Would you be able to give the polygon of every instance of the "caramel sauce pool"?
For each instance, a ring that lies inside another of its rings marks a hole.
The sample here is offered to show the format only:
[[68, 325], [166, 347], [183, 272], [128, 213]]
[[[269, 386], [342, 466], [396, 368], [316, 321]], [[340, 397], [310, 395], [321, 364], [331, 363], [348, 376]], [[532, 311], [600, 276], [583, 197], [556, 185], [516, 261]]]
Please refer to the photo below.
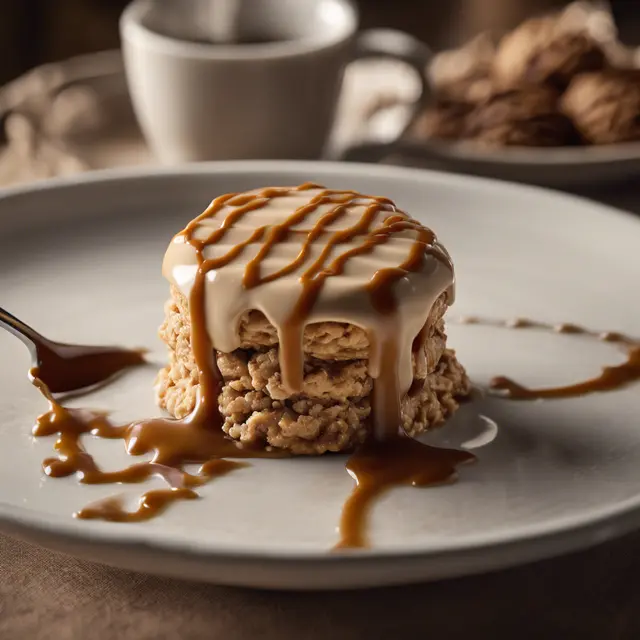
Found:
[[[75, 474], [82, 484], [140, 483], [154, 476], [161, 477], [170, 488], [148, 491], [141, 496], [137, 510], [130, 512], [125, 510], [122, 501], [112, 498], [95, 503], [76, 513], [75, 517], [124, 522], [146, 520], [162, 512], [170, 504], [178, 500], [197, 498], [196, 488], [218, 477], [246, 465], [222, 458], [269, 457], [269, 453], [241, 449], [223, 436], [222, 432], [205, 428], [192, 416], [183, 420], [159, 418], [115, 426], [105, 414], [81, 409], [68, 409], [54, 399], [47, 387], [37, 376], [37, 370], [31, 370], [32, 382], [49, 402], [49, 410], [38, 417], [32, 432], [35, 437], [58, 436], [54, 447], [58, 455], [44, 460], [42, 466], [44, 473], [51, 477], [67, 477]], [[120, 439], [131, 456], [152, 453], [152, 460], [138, 463], [117, 471], [103, 471], [82, 444], [81, 437], [86, 434], [105, 439]], [[182, 467], [189, 463], [203, 463], [196, 475], [188, 473]]]
[[392, 488], [402, 486], [424, 487], [452, 482], [457, 478], [457, 467], [462, 464], [475, 461], [476, 457], [469, 452], [458, 450], [431, 447], [411, 438], [402, 436], [388, 441], [370, 441], [357, 450], [349, 459], [346, 465], [346, 469], [356, 482], [356, 486], [344, 505], [339, 527], [340, 539], [335, 549], [356, 548], [369, 547], [369, 542], [366, 534], [368, 518], [373, 504], [379, 496]]

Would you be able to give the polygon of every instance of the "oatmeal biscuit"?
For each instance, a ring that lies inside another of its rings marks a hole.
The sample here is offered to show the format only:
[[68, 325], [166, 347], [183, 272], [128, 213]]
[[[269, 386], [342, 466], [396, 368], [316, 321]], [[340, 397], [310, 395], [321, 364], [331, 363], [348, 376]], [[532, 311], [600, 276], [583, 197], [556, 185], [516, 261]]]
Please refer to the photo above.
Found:
[[[248, 445], [284, 449], [296, 454], [319, 454], [329, 451], [350, 450], [365, 439], [370, 430], [371, 396], [373, 381], [368, 372], [369, 340], [365, 330], [341, 323], [321, 323], [307, 327], [304, 337], [304, 380], [301, 394], [289, 395], [282, 385], [276, 331], [260, 312], [251, 311], [241, 319], [242, 348], [230, 353], [216, 353], [217, 364], [224, 381], [218, 401], [223, 420], [223, 430], [232, 438]], [[457, 398], [469, 393], [469, 381], [453, 352], [445, 349], [446, 338], [442, 318], [446, 305], [441, 298], [435, 304], [430, 317], [425, 345], [413, 355], [414, 383], [402, 401], [402, 426], [409, 435], [417, 435], [441, 422], [457, 408]], [[199, 380], [190, 341], [190, 324], [187, 299], [173, 286], [160, 336], [169, 349], [169, 364], [159, 372], [157, 383], [157, 395], [160, 406], [179, 419], [195, 409]]]

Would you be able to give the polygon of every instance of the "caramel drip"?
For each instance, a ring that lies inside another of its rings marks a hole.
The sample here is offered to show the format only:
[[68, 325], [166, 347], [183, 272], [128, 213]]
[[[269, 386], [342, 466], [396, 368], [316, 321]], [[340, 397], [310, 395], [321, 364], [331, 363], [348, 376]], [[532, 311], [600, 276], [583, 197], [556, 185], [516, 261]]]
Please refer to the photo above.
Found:
[[[373, 346], [372, 353], [378, 350], [378, 358], [381, 363], [379, 383], [374, 385], [372, 396], [372, 405], [374, 409], [374, 436], [380, 441], [386, 441], [397, 436], [401, 430], [401, 395], [399, 386], [397, 365], [392, 366], [399, 361], [398, 342], [395, 336], [397, 317], [397, 304], [394, 293], [394, 285], [409, 272], [420, 268], [424, 259], [424, 247], [430, 245], [436, 238], [429, 229], [420, 228], [407, 260], [395, 269], [388, 268], [377, 271], [368, 286], [373, 307], [384, 320], [381, 335], [369, 334]], [[387, 238], [396, 228], [405, 229], [410, 222], [392, 222], [381, 236]]]
[[640, 345], [629, 349], [626, 361], [619, 365], [604, 367], [600, 375], [581, 382], [569, 385], [549, 388], [531, 389], [521, 385], [511, 379], [504, 376], [495, 376], [489, 384], [492, 389], [505, 391], [508, 397], [516, 400], [555, 399], [577, 397], [593, 393], [617, 390], [633, 382], [640, 380]]
[[349, 241], [360, 235], [365, 234], [382, 207], [389, 204], [385, 201], [370, 205], [356, 224], [346, 229], [338, 231], [328, 240], [320, 255], [300, 277], [303, 288], [291, 315], [282, 328], [280, 339], [282, 357], [283, 377], [288, 387], [295, 392], [302, 390], [304, 356], [302, 348], [302, 339], [307, 320], [317, 300], [326, 279], [331, 276], [341, 275], [347, 262], [350, 258], [370, 252], [381, 241], [368, 238], [361, 245], [343, 253], [335, 258], [328, 267], [324, 268], [326, 262], [335, 246]]
[[[216, 199], [204, 213], [189, 224], [183, 233], [186, 241], [193, 246], [197, 253], [198, 268], [189, 299], [191, 335], [191, 344], [199, 376], [199, 388], [197, 404], [192, 415], [188, 419], [193, 423], [206, 423], [210, 428], [221, 431], [222, 418], [217, 407], [217, 400], [221, 391], [222, 381], [211, 340], [206, 330], [205, 291], [204, 286], [207, 273], [212, 270], [226, 265], [239, 256], [246, 247], [262, 238], [267, 230], [266, 226], [256, 229], [246, 241], [236, 245], [222, 257], [206, 260], [203, 251], [208, 245], [218, 243], [233, 225], [249, 212], [265, 206], [271, 197], [281, 194], [281, 190], [267, 189], [259, 195], [249, 196], [240, 196], [229, 194]], [[228, 203], [238, 206], [205, 241], [195, 238], [194, 233], [202, 220], [216, 215]], [[299, 189], [312, 188], [312, 185], [302, 185]]]
[[196, 406], [191, 415], [185, 419], [191, 424], [209, 427], [211, 431], [222, 432], [222, 419], [217, 404], [222, 384], [222, 377], [216, 362], [216, 358], [209, 335], [206, 330], [205, 298], [204, 287], [206, 271], [203, 267], [204, 260], [201, 249], [198, 253], [200, 265], [192, 289], [189, 306], [190, 312], [191, 345], [199, 377], [199, 386]]
[[459, 465], [475, 461], [476, 457], [469, 452], [450, 449], [434, 448], [407, 437], [400, 436], [386, 442], [370, 441], [353, 454], [346, 465], [347, 470], [356, 482], [356, 486], [343, 507], [339, 530], [340, 536], [336, 549], [369, 547], [369, 543], [366, 535], [367, 523], [372, 505], [379, 496], [394, 487], [405, 486], [423, 487], [452, 482], [456, 479], [456, 469]]
[[[81, 509], [75, 516], [80, 519], [96, 519], [114, 522], [139, 522], [148, 520], [161, 514], [173, 503], [177, 501], [197, 499], [200, 495], [190, 487], [199, 487], [214, 478], [221, 477], [244, 465], [232, 461], [221, 459], [213, 459], [202, 465], [196, 476], [182, 472], [183, 480], [183, 486], [171, 486], [171, 488], [150, 490], [142, 494], [138, 501], [138, 508], [132, 512], [126, 511], [121, 497], [111, 497], [93, 503]], [[169, 478], [161, 474], [167, 480], [169, 485], [173, 485]], [[149, 469], [155, 465], [144, 463]], [[170, 472], [177, 471], [169, 467]]]
[[[215, 259], [205, 259], [203, 251], [208, 246], [220, 242], [228, 231], [248, 213], [266, 206], [272, 198], [290, 194], [292, 189], [269, 188], [258, 193], [238, 196], [228, 195], [216, 199], [204, 213], [189, 224], [183, 233], [185, 239], [196, 251], [199, 267], [190, 296], [190, 307], [192, 338], [192, 346], [200, 377], [201, 396], [218, 397], [220, 389], [220, 376], [215, 363], [211, 364], [213, 347], [205, 330], [206, 316], [204, 305], [204, 281], [209, 271], [223, 267], [238, 257], [245, 247], [267, 236], [255, 257], [246, 265], [243, 280], [244, 288], [252, 288], [291, 273], [304, 263], [312, 243], [324, 230], [326, 226], [343, 215], [349, 205], [360, 196], [353, 192], [337, 192], [324, 190], [306, 205], [298, 209], [283, 222], [270, 228], [266, 226], [260, 227], [245, 241], [235, 246], [223, 256]], [[279, 271], [264, 278], [260, 275], [261, 264], [275, 244], [284, 241], [293, 226], [300, 223], [321, 205], [335, 202], [335, 207], [321, 218], [309, 233], [296, 259]], [[222, 222], [220, 227], [211, 233], [205, 241], [195, 238], [195, 232], [204, 219], [216, 216], [227, 204], [238, 206]], [[302, 354], [299, 347], [298, 367], [300, 374], [296, 378], [290, 373], [294, 368], [286, 364], [292, 360], [288, 353], [287, 345], [282, 344], [284, 381], [291, 389], [299, 390], [301, 386]], [[307, 182], [292, 191], [311, 190], [318, 186]], [[355, 225], [353, 238], [362, 226]], [[387, 206], [391, 206], [387, 199], [379, 199]], [[205, 363], [206, 372], [200, 363]]]
[[505, 376], [496, 376], [490, 382], [490, 388], [505, 392], [506, 397], [517, 400], [559, 399], [576, 397], [596, 393], [617, 390], [640, 379], [640, 342], [617, 332], [603, 332], [593, 331], [572, 323], [549, 324], [521, 318], [505, 321], [486, 319], [475, 317], [465, 317], [458, 321], [463, 324], [477, 324], [515, 329], [530, 328], [555, 332], [561, 334], [588, 336], [604, 342], [621, 345], [626, 351], [626, 360], [618, 365], [604, 367], [600, 375], [592, 378], [569, 385], [555, 387], [535, 389], [528, 388]]
[[163, 489], [146, 491], [139, 499], [137, 510], [130, 512], [125, 509], [122, 499], [118, 497], [112, 497], [87, 505], [75, 514], [77, 518], [90, 520], [95, 519], [113, 522], [139, 522], [148, 520], [159, 515], [165, 511], [169, 505], [176, 501], [197, 499], [198, 494], [191, 489], [179, 488], [177, 489]]
[[317, 196], [307, 205], [300, 208], [282, 224], [273, 227], [266, 242], [262, 246], [256, 257], [247, 264], [243, 280], [243, 284], [247, 289], [276, 280], [293, 272], [301, 266], [305, 261], [312, 243], [324, 232], [326, 226], [337, 220], [346, 213], [349, 204], [358, 198], [356, 194], [343, 194], [338, 200], [337, 206], [323, 216], [309, 232], [296, 259], [278, 271], [264, 277], [260, 277], [260, 268], [263, 261], [268, 255], [274, 245], [285, 240], [290, 232], [292, 227], [302, 221], [309, 215], [315, 212], [320, 205], [337, 202], [327, 190]]
[[[192, 244], [195, 240], [192, 235], [203, 221], [214, 217], [227, 205], [239, 207], [245, 207], [249, 205], [249, 209], [238, 209], [229, 217], [223, 223], [222, 227], [228, 229], [253, 208], [259, 208], [264, 206], [273, 198], [286, 195], [292, 191], [303, 191], [323, 188], [309, 181], [293, 189], [285, 188], [267, 188], [257, 194], [250, 193], [242, 194], [227, 194], [214, 199], [206, 210], [190, 222], [182, 233]], [[206, 241], [201, 241], [201, 247], [218, 241], [220, 237], [215, 238], [212, 234]]]
[[[211, 429], [201, 422], [204, 413], [202, 409], [181, 420], [159, 418], [123, 425], [113, 425], [104, 413], [64, 408], [54, 399], [45, 384], [33, 376], [32, 382], [48, 400], [49, 410], [37, 418], [32, 434], [37, 437], [58, 435], [55, 446], [58, 456], [43, 461], [43, 472], [52, 477], [67, 477], [75, 474], [82, 484], [140, 483], [154, 476], [161, 477], [171, 489], [148, 492], [142, 496], [138, 510], [132, 514], [123, 510], [119, 501], [109, 500], [82, 510], [75, 514], [78, 518], [100, 518], [121, 522], [148, 519], [176, 500], [195, 497], [194, 489], [218, 477], [243, 467], [243, 463], [220, 458], [282, 457], [280, 453], [241, 448], [225, 437], [223, 431]], [[138, 463], [116, 471], [103, 471], [84, 447], [81, 441], [83, 434], [101, 438], [122, 440], [128, 453], [134, 456], [151, 453], [151, 461]], [[204, 463], [196, 474], [187, 473], [183, 468], [187, 463]]]

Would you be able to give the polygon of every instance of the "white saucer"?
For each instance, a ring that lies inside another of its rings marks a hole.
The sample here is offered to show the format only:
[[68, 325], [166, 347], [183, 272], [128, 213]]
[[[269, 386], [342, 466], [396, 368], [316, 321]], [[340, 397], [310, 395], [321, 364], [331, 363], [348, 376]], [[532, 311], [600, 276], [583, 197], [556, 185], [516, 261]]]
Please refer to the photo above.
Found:
[[[115, 524], [73, 520], [71, 513], [94, 499], [121, 492], [135, 500], [141, 486], [80, 486], [75, 479], [44, 478], [39, 464], [52, 451], [53, 439], [32, 440], [29, 427], [45, 405], [26, 379], [29, 355], [20, 341], [0, 332], [0, 530], [89, 559], [132, 569], [222, 583], [273, 588], [346, 588], [419, 581], [485, 571], [583, 548], [619, 535], [640, 525], [640, 387], [577, 399], [538, 403], [510, 402], [492, 398], [464, 406], [454, 421], [432, 435], [428, 440], [457, 446], [475, 440], [478, 463], [461, 469], [459, 482], [447, 487], [393, 490], [376, 507], [371, 528], [373, 550], [331, 554], [342, 503], [353, 486], [342, 457], [277, 461], [261, 460], [204, 488], [202, 500], [180, 503], [160, 518], [142, 524]], [[538, 320], [575, 322], [592, 328], [640, 334], [639, 261], [640, 224], [631, 216], [579, 199], [502, 183], [399, 168], [315, 163], [249, 162], [195, 166], [175, 171], [104, 173], [7, 192], [0, 196], [0, 304], [56, 340], [150, 346], [158, 367], [165, 355], [155, 335], [168, 289], [160, 274], [160, 264], [168, 239], [216, 195], [245, 188], [310, 181], [387, 196], [435, 229], [452, 254], [458, 271], [458, 300], [450, 315], [477, 314], [500, 318], [523, 316]], [[470, 326], [449, 326], [450, 340], [477, 385], [500, 373], [537, 386], [575, 381], [623, 358], [613, 346], [578, 337]], [[74, 403], [95, 408], [116, 408], [115, 419], [154, 415], [152, 392], [154, 365]], [[129, 462], [120, 442], [90, 442], [90, 449], [108, 470]], [[498, 433], [488, 432], [480, 413], [498, 422]]]

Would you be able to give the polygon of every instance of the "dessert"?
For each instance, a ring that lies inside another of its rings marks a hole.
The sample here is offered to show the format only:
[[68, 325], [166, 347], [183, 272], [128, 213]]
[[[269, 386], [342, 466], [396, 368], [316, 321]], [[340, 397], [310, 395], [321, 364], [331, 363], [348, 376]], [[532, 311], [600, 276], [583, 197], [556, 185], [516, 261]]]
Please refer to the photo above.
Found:
[[480, 147], [560, 147], [578, 144], [595, 145], [636, 140], [640, 135], [636, 120], [640, 121], [640, 94], [637, 90], [639, 51], [627, 47], [619, 41], [611, 12], [599, 4], [576, 1], [561, 11], [525, 21], [494, 44], [489, 34], [481, 34], [457, 50], [443, 51], [435, 56], [427, 70], [435, 100], [412, 124], [412, 134], [422, 139], [459, 142]]
[[415, 124], [415, 132], [419, 135], [428, 138], [434, 138], [442, 140], [457, 140], [465, 137], [467, 126], [467, 118], [474, 108], [470, 103], [440, 100], [433, 107], [426, 110], [420, 115]]
[[569, 118], [559, 112], [557, 106], [559, 94], [552, 88], [542, 85], [522, 90], [515, 90], [496, 94], [478, 106], [467, 116], [465, 126], [465, 137], [486, 146], [560, 146], [574, 143], [577, 139], [575, 130]]
[[493, 75], [497, 88], [504, 90], [535, 84], [549, 84], [561, 90], [567, 86], [574, 75], [581, 72], [602, 69], [605, 63], [605, 55], [599, 43], [585, 33], [565, 29], [561, 20], [555, 14], [527, 21], [503, 38], [497, 50], [493, 65]]
[[472, 105], [487, 98], [492, 93], [492, 67], [495, 56], [495, 45], [488, 34], [481, 34], [459, 48], [440, 52], [433, 59], [427, 70], [428, 79], [434, 92], [440, 101], [447, 103], [462, 103]]
[[[213, 201], [209, 208], [173, 239], [164, 258], [163, 272], [172, 286], [160, 335], [169, 350], [169, 364], [160, 372], [157, 383], [158, 404], [179, 419], [192, 413], [203, 398], [218, 406], [221, 427], [228, 437], [250, 447], [285, 450], [295, 454], [314, 454], [352, 449], [373, 434], [380, 440], [404, 432], [414, 436], [441, 422], [458, 407], [456, 399], [469, 393], [469, 382], [453, 351], [447, 350], [443, 316], [454, 295], [453, 264], [431, 231], [395, 207], [390, 200], [306, 184], [295, 188], [274, 188], [224, 196]], [[203, 381], [202, 356], [211, 361], [218, 382]]]
[[573, 79], [562, 99], [561, 108], [573, 121], [584, 138], [592, 144], [604, 144], [640, 140], [640, 70], [610, 70], [596, 73], [581, 74]]

